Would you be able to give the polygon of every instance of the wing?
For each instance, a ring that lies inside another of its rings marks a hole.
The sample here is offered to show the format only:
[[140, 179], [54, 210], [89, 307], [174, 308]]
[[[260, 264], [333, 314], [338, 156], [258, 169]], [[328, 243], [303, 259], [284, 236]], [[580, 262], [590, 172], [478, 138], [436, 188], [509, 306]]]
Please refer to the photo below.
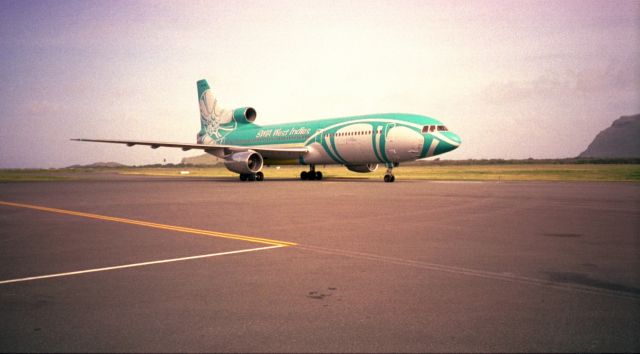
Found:
[[72, 141], [95, 142], [120, 144], [124, 144], [131, 147], [137, 145], [149, 146], [153, 149], [160, 147], [180, 148], [184, 151], [195, 149], [203, 150], [217, 156], [224, 156], [236, 152], [251, 150], [258, 152], [265, 158], [277, 160], [286, 159], [296, 159], [309, 151], [306, 147], [294, 148], [281, 148], [259, 147], [253, 147], [233, 145], [224, 145], [194, 144], [166, 142], [145, 141], [123, 140], [87, 139], [71, 139]]

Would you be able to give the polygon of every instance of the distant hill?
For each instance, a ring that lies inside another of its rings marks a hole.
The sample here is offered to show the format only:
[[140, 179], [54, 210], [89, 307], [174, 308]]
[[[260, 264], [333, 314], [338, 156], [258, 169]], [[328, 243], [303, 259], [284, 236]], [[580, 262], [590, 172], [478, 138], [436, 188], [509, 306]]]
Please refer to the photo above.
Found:
[[84, 165], [74, 165], [67, 167], [70, 168], [112, 168], [123, 167], [127, 167], [126, 165], [115, 162], [97, 162], [92, 164]]
[[212, 155], [206, 153], [201, 155], [190, 157], [183, 158], [181, 161], [181, 164], [186, 165], [215, 165], [221, 162], [222, 160]]
[[613, 122], [611, 126], [599, 133], [585, 151], [578, 156], [580, 158], [631, 158], [640, 157], [640, 114], [630, 116], [623, 116]]

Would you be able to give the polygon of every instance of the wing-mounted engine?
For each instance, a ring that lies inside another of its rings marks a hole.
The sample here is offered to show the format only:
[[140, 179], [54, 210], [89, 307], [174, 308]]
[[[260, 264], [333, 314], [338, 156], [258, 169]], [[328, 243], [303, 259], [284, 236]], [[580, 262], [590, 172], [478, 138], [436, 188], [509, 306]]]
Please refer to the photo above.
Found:
[[256, 110], [254, 108], [250, 107], [243, 107], [241, 108], [237, 108], [233, 110], [233, 117], [236, 122], [240, 124], [247, 124], [252, 123], [256, 120], [257, 114]]
[[378, 164], [367, 164], [365, 165], [345, 165], [346, 168], [351, 171], [361, 173], [368, 173], [376, 171], [378, 167]]
[[262, 169], [263, 165], [263, 160], [262, 156], [258, 153], [252, 150], [247, 150], [249, 151], [237, 152], [229, 155], [225, 157], [224, 162], [225, 167], [229, 170], [236, 173], [241, 174], [254, 174], [258, 172]]

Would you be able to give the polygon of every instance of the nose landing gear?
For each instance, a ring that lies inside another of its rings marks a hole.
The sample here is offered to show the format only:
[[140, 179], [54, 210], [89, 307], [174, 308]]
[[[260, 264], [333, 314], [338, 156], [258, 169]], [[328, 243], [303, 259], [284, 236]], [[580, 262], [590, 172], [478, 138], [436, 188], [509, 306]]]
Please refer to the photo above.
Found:
[[384, 176], [384, 182], [390, 183], [395, 181], [395, 177], [392, 172], [395, 164], [387, 164], [387, 169]]

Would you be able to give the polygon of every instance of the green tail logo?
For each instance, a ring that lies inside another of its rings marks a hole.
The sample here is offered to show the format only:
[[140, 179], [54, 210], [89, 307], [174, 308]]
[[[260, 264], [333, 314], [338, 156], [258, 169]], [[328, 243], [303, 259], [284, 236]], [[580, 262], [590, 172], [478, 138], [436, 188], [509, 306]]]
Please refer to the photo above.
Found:
[[222, 108], [218, 102], [209, 85], [206, 80], [199, 80], [197, 84], [200, 113], [201, 128], [197, 136], [197, 143], [202, 144], [223, 144], [226, 136], [236, 128], [237, 124], [234, 119], [232, 110]]

